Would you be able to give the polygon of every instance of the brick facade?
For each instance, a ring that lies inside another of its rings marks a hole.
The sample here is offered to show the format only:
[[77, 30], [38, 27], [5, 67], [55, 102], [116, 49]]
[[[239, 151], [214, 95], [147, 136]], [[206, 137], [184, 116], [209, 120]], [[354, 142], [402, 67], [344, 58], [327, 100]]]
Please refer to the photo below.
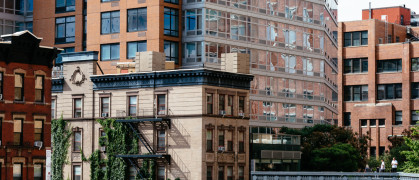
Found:
[[[396, 6], [398, 7], [393, 7], [375, 8], [371, 10], [371, 18], [373, 19], [382, 20], [382, 15], [387, 15], [388, 17], [388, 22], [403, 25], [410, 25], [411, 15], [411, 9], [400, 6]], [[369, 9], [363, 9], [362, 12], [362, 20], [368, 20], [369, 18]]]

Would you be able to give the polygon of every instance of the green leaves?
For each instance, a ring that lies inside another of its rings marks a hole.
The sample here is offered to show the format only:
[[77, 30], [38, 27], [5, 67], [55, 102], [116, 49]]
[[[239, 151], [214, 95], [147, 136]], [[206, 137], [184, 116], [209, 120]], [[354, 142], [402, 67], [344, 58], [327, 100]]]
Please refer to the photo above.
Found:
[[408, 151], [402, 151], [401, 155], [405, 155], [406, 159], [407, 160], [403, 166], [404, 172], [409, 173], [419, 173], [419, 138], [417, 138], [419, 135], [419, 125], [417, 125], [411, 128], [412, 132], [412, 136], [409, 137], [405, 136], [404, 139], [407, 146], [412, 150]]
[[63, 166], [66, 162], [67, 158], [68, 149], [70, 145], [69, 140], [71, 133], [67, 128], [66, 130], [67, 124], [67, 122], [63, 120], [62, 116], [60, 119], [52, 120], [51, 122], [52, 144], [53, 149], [52, 154], [51, 161], [52, 159], [52, 180], [63, 180]]

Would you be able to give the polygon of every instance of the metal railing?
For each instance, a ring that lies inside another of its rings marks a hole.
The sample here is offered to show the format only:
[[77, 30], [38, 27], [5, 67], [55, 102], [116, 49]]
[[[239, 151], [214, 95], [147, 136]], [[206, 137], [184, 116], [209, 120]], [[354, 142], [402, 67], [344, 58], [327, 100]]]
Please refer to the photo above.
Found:
[[251, 174], [251, 180], [419, 180], [419, 174], [403, 173], [400, 172], [396, 173], [373, 173], [351, 172], [260, 172], [253, 171]]

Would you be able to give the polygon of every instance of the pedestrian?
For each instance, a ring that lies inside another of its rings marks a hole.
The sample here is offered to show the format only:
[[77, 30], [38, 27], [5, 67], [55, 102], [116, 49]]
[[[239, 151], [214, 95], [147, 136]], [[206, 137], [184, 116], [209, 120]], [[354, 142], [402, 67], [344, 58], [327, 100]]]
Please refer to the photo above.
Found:
[[391, 169], [392, 172], [397, 172], [398, 161], [394, 158], [396, 157], [393, 157], [393, 159], [391, 163], [392, 167], [392, 171]]
[[380, 172], [384, 172], [385, 170], [385, 164], [384, 160], [381, 160]]
[[371, 170], [368, 164], [366, 164], [365, 171], [366, 172], [371, 172]]

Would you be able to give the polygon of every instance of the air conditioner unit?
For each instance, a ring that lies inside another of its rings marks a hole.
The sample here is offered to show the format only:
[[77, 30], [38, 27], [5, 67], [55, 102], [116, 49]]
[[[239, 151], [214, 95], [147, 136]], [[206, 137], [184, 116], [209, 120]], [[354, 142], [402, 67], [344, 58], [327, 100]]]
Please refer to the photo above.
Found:
[[102, 116], [100, 117], [108, 117], [110, 115], [107, 113], [102, 113]]
[[237, 114], [241, 117], [244, 117], [245, 115], [245, 113], [239, 113]]
[[43, 142], [41, 141], [35, 141], [34, 144], [35, 147], [39, 147], [39, 149], [41, 149], [43, 145]]
[[218, 151], [223, 152], [225, 151], [225, 147], [223, 146], [219, 146], [218, 149]]
[[2, 143], [2, 142], [0, 139], [0, 147]]
[[226, 111], [224, 110], [220, 110], [219, 114], [220, 112], [220, 115], [226, 115]]
[[100, 149], [100, 151], [105, 152], [106, 152], [106, 146], [101, 146]]

